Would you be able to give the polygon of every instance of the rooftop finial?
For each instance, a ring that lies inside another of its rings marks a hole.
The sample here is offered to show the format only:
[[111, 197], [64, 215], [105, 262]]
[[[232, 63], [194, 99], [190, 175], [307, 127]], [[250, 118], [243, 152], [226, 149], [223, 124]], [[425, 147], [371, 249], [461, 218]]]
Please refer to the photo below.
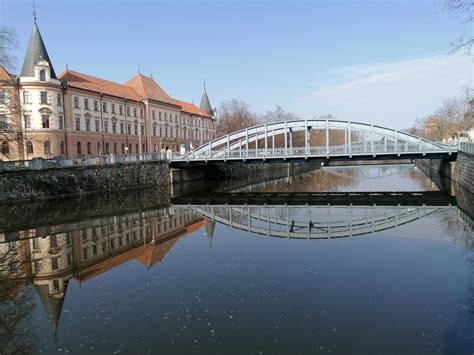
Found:
[[33, 18], [36, 23], [37, 16], [36, 18], [36, 11], [35, 0], [33, 0]]

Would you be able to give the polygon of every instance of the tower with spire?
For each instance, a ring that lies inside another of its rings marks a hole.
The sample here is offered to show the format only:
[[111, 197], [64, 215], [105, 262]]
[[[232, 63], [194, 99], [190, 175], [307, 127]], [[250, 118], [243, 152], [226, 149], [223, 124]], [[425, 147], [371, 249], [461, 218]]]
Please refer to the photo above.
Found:
[[215, 114], [215, 110], [213, 110], [207, 93], [206, 86], [205, 82], [204, 81], [203, 88], [203, 92], [200, 104], [200, 109], [208, 114], [212, 117], [214, 118]]

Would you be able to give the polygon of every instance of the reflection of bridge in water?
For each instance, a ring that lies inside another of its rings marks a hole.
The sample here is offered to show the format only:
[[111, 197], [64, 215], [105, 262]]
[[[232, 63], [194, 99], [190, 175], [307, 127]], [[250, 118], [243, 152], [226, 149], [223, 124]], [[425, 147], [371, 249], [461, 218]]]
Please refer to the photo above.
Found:
[[456, 205], [455, 198], [440, 192], [401, 192], [360, 193], [308, 193], [302, 194], [262, 193], [225, 193], [204, 197], [181, 197], [173, 199], [175, 210], [183, 209], [198, 214], [207, 219], [234, 228], [257, 234], [282, 238], [301, 239], [325, 239], [340, 238], [374, 233], [400, 226], [449, 209]]

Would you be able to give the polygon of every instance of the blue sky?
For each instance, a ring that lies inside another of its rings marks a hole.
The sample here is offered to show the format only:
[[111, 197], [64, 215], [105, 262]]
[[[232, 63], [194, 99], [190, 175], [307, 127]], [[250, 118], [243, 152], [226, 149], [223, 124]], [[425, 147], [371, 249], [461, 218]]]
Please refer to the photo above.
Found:
[[[217, 106], [224, 100], [235, 98], [247, 101], [256, 112], [272, 110], [277, 104], [304, 117], [332, 113], [343, 119], [376, 123], [398, 128], [409, 126], [416, 118], [431, 113], [443, 98], [461, 94], [462, 86], [472, 80], [472, 58], [464, 56], [446, 56], [450, 42], [469, 30], [458, 18], [441, 10], [441, 1], [416, 0], [408, 1], [342, 1], [148, 1], [36, 0], [38, 23], [56, 71], [61, 72], [68, 63], [70, 69], [118, 82], [125, 82], [139, 70], [144, 74], [153, 76], [173, 97], [199, 103], [204, 78], [213, 105]], [[32, 25], [32, 1], [0, 0], [0, 20], [3, 25], [15, 27], [20, 45], [17, 52], [20, 68]]]

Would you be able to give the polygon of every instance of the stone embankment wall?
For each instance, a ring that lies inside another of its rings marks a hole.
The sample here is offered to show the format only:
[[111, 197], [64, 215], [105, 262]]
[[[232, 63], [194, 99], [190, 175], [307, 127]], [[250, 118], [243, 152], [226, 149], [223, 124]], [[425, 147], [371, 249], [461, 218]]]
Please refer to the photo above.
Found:
[[0, 173], [0, 203], [4, 202], [52, 198], [91, 193], [117, 191], [145, 187], [160, 187], [169, 185], [169, 166], [167, 162], [159, 161], [152, 161], [110, 165], [88, 166], [80, 166], [56, 169], [15, 171]]
[[436, 159], [430, 160], [415, 160], [415, 164], [440, 187], [442, 186], [440, 179], [441, 176], [447, 177], [463, 187], [463, 188], [471, 193], [474, 193], [474, 155], [472, 154], [460, 151], [455, 162]]

